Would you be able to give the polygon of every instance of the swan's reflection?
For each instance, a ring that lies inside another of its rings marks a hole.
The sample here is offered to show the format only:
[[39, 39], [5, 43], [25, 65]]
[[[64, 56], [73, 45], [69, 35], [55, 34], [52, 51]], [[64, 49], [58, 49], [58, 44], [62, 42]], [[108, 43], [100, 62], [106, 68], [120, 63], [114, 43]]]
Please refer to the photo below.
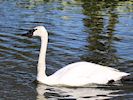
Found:
[[109, 99], [117, 96], [121, 96], [117, 93], [121, 90], [116, 90], [106, 89], [93, 87], [87, 88], [73, 88], [57, 87], [53, 87], [47, 86], [43, 84], [39, 84], [41, 83], [38, 84], [36, 89], [38, 94], [36, 99], [38, 100], [42, 100], [53, 99], [51, 100], [55, 99], [53, 100], [58, 99], [64, 99], [75, 100], [77, 99], [84, 100], [89, 98], [89, 100], [102, 99]]

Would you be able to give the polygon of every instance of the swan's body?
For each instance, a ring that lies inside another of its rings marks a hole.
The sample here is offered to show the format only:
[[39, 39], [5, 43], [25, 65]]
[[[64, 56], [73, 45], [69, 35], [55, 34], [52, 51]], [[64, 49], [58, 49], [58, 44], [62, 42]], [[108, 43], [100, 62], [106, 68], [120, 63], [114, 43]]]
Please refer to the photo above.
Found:
[[84, 86], [90, 84], [106, 84], [110, 81], [112, 80], [115, 81], [119, 80], [123, 77], [129, 75], [129, 73], [121, 72], [116, 69], [104, 66], [99, 65], [97, 64], [86, 62], [79, 62], [70, 64], [65, 67], [64, 67], [53, 74], [54, 75], [47, 76], [45, 72], [46, 68], [45, 61], [46, 52], [48, 39], [48, 34], [46, 30], [43, 26], [39, 26], [37, 27], [36, 27], [31, 31], [28, 33], [26, 34], [29, 36], [40, 36], [41, 38], [41, 46], [39, 58], [37, 70], [38, 71], [37, 76], [37, 80], [42, 83], [49, 85], [55, 85], [72, 86], [77, 86], [75, 87], [81, 86], [79, 87]]
[[109, 67], [98, 65], [93, 63], [85, 62], [76, 62], [78, 63], [74, 63], [70, 64], [63, 68], [59, 70], [52, 75], [51, 76], [40, 79], [39, 80], [40, 82], [50, 85], [59, 85], [76, 86], [85, 86], [89, 84], [107, 84], [110, 80], [114, 80], [115, 81], [119, 80], [124, 76], [128, 75], [127, 73], [121, 72], [115, 69]]

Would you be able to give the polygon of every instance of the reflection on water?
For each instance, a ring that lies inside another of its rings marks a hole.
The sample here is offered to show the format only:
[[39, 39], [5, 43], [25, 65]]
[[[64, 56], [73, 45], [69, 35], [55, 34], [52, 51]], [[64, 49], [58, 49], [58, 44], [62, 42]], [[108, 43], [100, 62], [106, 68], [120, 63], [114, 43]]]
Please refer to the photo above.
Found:
[[103, 99], [109, 99], [113, 98], [117, 96], [121, 96], [120, 94], [116, 94], [122, 90], [114, 90], [99, 88], [92, 87], [88, 88], [70, 88], [60, 87], [62, 88], [58, 87], [50, 87], [43, 84], [38, 84], [37, 87], [37, 91], [38, 95], [37, 96], [37, 100], [45, 100], [54, 98], [55, 99], [70, 99], [75, 100], [80, 99], [78, 100], [83, 100], [90, 99], [88, 100]]
[[132, 87], [133, 82], [132, 81], [128, 83], [124, 84], [120, 87], [106, 86], [99, 88], [92, 87], [88, 88], [75, 88], [51, 87], [40, 84], [35, 85], [31, 82], [34, 81], [36, 77], [36, 68], [38, 57], [40, 44], [40, 40], [37, 38], [32, 38], [28, 39], [20, 36], [21, 34], [25, 33], [30, 29], [38, 25], [44, 25], [49, 32], [49, 41], [47, 55], [47, 74], [51, 74], [58, 70], [64, 66], [70, 63], [83, 60], [93, 62], [104, 65], [115, 67], [123, 71], [133, 73], [133, 39], [132, 35], [133, 31], [132, 26], [133, 28], [133, 14], [132, 1], [123, 1], [113, 0], [109, 1], [105, 0], [100, 1], [94, 0], [16, 0], [11, 1], [7, 0], [0, 0], [0, 99], [27, 100], [43, 99], [58, 98], [88, 99], [118, 98], [123, 97], [121, 98], [132, 99], [133, 96]]
[[[88, 17], [84, 19], [84, 23], [87, 28], [88, 26], [88, 29], [86, 30], [89, 34], [88, 41], [89, 43], [88, 48], [90, 52], [89, 53], [86, 58], [87, 61], [91, 61], [97, 63], [109, 66], [113, 65], [117, 65], [118, 62], [119, 64], [119, 60], [116, 53], [117, 51], [113, 43], [116, 41], [120, 41], [119, 40], [115, 35], [115, 27], [118, 22], [118, 15], [116, 11], [115, 12], [117, 5], [118, 1], [115, 1], [115, 5], [109, 1], [105, 1], [104, 3], [102, 2], [96, 2], [98, 3], [92, 2], [94, 3], [93, 6], [91, 3], [87, 2], [83, 5], [84, 10], [84, 14], [88, 16]], [[95, 3], [95, 9], [94, 9], [94, 5]], [[95, 11], [94, 10], [96, 10], [97, 9], [99, 10]], [[106, 8], [108, 9], [105, 9]], [[104, 11], [106, 12], [103, 12]]]

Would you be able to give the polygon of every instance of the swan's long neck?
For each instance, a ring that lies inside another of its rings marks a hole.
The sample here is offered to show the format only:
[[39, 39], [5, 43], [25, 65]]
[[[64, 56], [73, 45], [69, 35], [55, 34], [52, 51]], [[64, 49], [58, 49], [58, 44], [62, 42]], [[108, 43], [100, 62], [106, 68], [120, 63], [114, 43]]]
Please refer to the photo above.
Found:
[[38, 82], [40, 80], [45, 80], [47, 77], [45, 70], [46, 72], [46, 60], [45, 62], [46, 58], [46, 53], [48, 40], [48, 36], [49, 35], [45, 34], [46, 36], [45, 37], [41, 37], [41, 45], [39, 57], [37, 69], [37, 78]]

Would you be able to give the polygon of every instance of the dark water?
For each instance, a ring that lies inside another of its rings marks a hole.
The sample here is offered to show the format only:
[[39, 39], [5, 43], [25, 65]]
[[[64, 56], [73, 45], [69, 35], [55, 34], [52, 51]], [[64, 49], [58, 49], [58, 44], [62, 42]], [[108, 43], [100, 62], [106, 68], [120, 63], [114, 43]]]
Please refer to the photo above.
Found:
[[42, 25], [46, 27], [49, 32], [49, 42], [47, 54], [47, 74], [51, 74], [57, 70], [70, 63], [77, 61], [83, 61], [83, 60], [109, 66], [114, 67], [122, 71], [133, 73], [133, 4], [132, 0], [127, 1], [109, 0], [55, 0], [0, 0], [0, 100], [45, 100], [49, 99], [50, 100], [65, 99], [63, 98], [85, 100], [106, 99], [133, 100], [133, 82], [124, 83], [119, 86], [101, 86], [86, 88], [74, 88], [52, 87], [47, 86], [40, 84], [34, 83], [36, 76], [36, 68], [38, 57], [40, 44], [40, 40], [37, 38], [27, 38], [21, 37], [21, 34], [26, 33], [27, 31], [35, 26]]

